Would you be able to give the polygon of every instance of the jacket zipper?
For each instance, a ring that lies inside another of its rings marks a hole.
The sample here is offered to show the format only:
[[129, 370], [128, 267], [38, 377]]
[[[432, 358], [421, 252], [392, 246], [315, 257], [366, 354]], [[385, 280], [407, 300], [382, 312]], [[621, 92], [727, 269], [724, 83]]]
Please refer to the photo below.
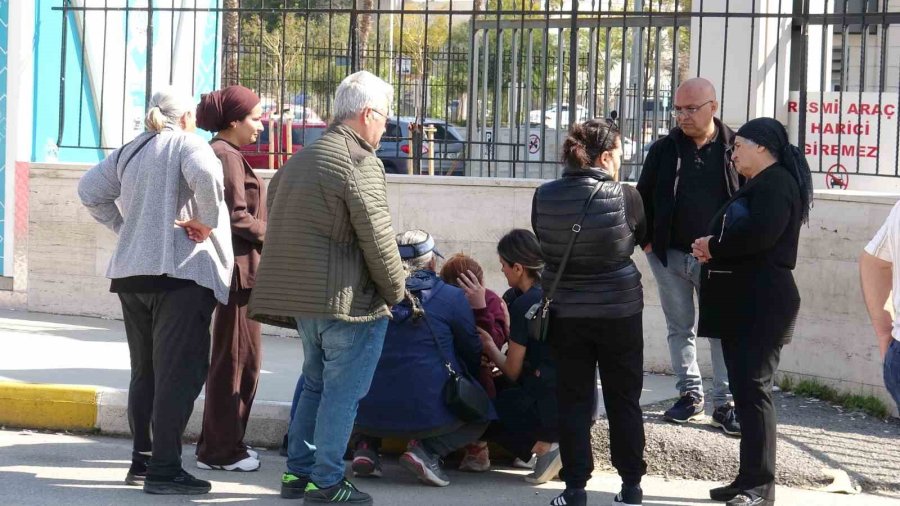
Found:
[[718, 270], [708, 270], [708, 279], [711, 279], [713, 273], [714, 274], [732, 274], [733, 272], [734, 271]]
[[727, 210], [723, 215], [721, 228], [719, 236], [717, 240], [721, 243], [722, 237], [724, 234], [725, 223], [727, 219]]

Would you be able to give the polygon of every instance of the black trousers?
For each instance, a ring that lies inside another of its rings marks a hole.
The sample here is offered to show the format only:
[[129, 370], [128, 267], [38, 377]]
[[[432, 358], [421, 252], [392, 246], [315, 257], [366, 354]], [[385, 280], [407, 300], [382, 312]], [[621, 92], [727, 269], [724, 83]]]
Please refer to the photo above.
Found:
[[551, 318], [549, 336], [558, 366], [558, 391], [560, 448], [563, 466], [560, 476], [569, 488], [584, 488], [593, 470], [591, 433], [596, 372], [599, 367], [604, 402], [608, 415], [611, 459], [625, 485], [638, 485], [646, 471], [646, 464], [643, 458], [645, 440], [642, 413], [639, 402], [643, 381], [643, 351], [642, 312], [632, 316], [616, 319], [586, 318]]
[[210, 345], [210, 321], [216, 302], [212, 291], [192, 283], [182, 288], [154, 293], [119, 293], [130, 352], [131, 374], [128, 402], [129, 423], [133, 436], [133, 459], [146, 460], [142, 453], [153, 452], [148, 464], [148, 474], [154, 476], [173, 476], [181, 472], [182, 437], [196, 400], [205, 381], [208, 369]]
[[762, 339], [740, 338], [722, 340], [724, 358], [728, 371], [730, 387], [741, 426], [740, 459], [739, 473], [735, 483], [738, 487], [754, 496], [774, 500], [776, 457], [776, 413], [772, 398], [773, 378], [778, 366], [782, 345]]
[[552, 443], [559, 442], [556, 391], [555, 382], [549, 381], [543, 382], [533, 378], [522, 378], [523, 382], [510, 385], [498, 385], [498, 392], [494, 402], [498, 420], [491, 423], [483, 439], [496, 443], [520, 459], [527, 462], [532, 456], [532, 449], [538, 441]]

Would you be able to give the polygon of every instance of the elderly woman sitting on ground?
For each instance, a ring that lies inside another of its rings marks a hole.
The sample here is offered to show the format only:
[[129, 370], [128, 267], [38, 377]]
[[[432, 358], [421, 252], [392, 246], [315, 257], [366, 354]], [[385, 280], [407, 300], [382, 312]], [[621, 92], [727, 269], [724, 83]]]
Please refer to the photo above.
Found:
[[[381, 476], [382, 471], [378, 454], [381, 437], [392, 437], [410, 440], [406, 451], [400, 458], [400, 464], [417, 476], [420, 481], [433, 486], [448, 486], [450, 481], [440, 466], [440, 459], [453, 451], [479, 440], [490, 420], [462, 421], [445, 403], [444, 390], [450, 376], [445, 360], [453, 370], [472, 380], [470, 385], [482, 389], [473, 376], [478, 373], [482, 350], [473, 312], [462, 290], [443, 282], [435, 272], [437, 251], [432, 237], [424, 231], [414, 230], [399, 234], [397, 240], [403, 262], [408, 274], [405, 300], [391, 308], [392, 318], [388, 327], [382, 353], [368, 395], [360, 401], [355, 427], [353, 469], [356, 476]], [[485, 418], [494, 418], [491, 407]]]

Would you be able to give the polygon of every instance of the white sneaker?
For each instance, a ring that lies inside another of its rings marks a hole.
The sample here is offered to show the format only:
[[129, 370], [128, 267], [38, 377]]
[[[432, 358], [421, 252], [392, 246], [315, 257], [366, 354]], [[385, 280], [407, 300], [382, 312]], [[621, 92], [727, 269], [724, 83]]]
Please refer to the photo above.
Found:
[[537, 460], [537, 456], [533, 454], [530, 460], [526, 462], [520, 459], [521, 458], [516, 458], [513, 462], [513, 467], [525, 469], [533, 470]]
[[237, 471], [246, 472], [259, 470], [260, 462], [258, 459], [252, 457], [248, 457], [235, 463], [228, 465], [213, 465], [204, 463], [198, 460], [195, 465], [200, 469], [207, 470], [214, 470]]
[[249, 457], [255, 459], [259, 460], [259, 457], [258, 452], [248, 447], [245, 450]]

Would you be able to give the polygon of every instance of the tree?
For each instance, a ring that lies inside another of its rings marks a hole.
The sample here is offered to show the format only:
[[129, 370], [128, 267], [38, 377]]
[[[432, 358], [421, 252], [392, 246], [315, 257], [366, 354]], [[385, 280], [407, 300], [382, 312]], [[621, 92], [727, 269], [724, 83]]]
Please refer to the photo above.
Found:
[[[239, 72], [239, 52], [238, 48], [239, 38], [239, 12], [225, 12], [223, 18], [223, 26], [222, 31], [223, 35], [222, 70], [222, 87], [237, 84]], [[225, 0], [224, 5], [224, 9], [236, 9], [240, 7], [240, 0]]]

